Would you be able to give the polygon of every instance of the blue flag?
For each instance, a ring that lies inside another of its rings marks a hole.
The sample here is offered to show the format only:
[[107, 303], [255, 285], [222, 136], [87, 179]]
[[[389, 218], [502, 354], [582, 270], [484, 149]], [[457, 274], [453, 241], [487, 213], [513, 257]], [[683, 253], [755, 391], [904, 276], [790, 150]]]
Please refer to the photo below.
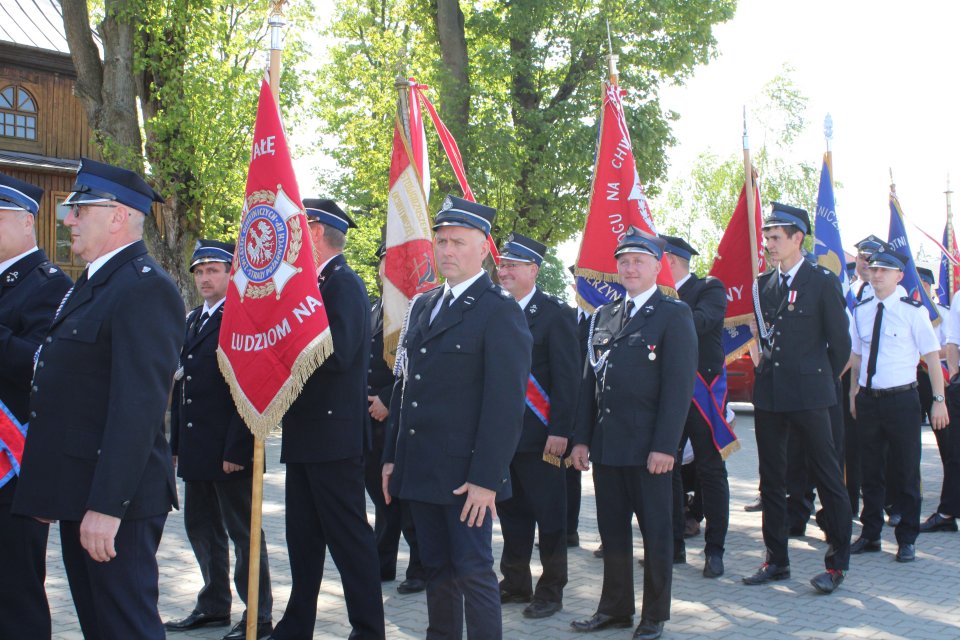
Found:
[[835, 209], [835, 201], [833, 188], [832, 169], [825, 153], [822, 167], [814, 225], [815, 229], [814, 242], [814, 254], [817, 259], [817, 264], [830, 270], [839, 278], [844, 295], [847, 301], [848, 307], [852, 308], [856, 301], [851, 291], [846, 269], [845, 253], [842, 247], [838, 218]]
[[906, 233], [904, 219], [901, 207], [895, 193], [891, 193], [889, 198], [890, 204], [890, 222], [888, 238], [888, 243], [897, 251], [907, 256], [908, 260], [901, 284], [912, 298], [921, 302], [927, 310], [931, 321], [935, 327], [940, 324], [941, 319], [937, 306], [926, 293], [921, 283]]

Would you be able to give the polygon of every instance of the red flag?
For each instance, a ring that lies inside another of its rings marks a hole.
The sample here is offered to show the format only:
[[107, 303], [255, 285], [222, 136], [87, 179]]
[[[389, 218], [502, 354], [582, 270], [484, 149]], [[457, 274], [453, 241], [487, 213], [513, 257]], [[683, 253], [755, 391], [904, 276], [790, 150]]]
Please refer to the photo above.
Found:
[[[614, 254], [617, 244], [631, 225], [650, 233], [658, 233], [637, 171], [622, 103], [623, 90], [615, 83], [605, 81], [602, 113], [589, 210], [576, 266], [576, 275], [606, 282], [619, 282]], [[661, 287], [674, 288], [674, 280], [664, 257], [657, 282]], [[587, 300], [589, 306], [597, 306]]]
[[409, 302], [415, 295], [434, 287], [438, 282], [432, 245], [430, 219], [427, 209], [427, 185], [429, 181], [429, 165], [425, 150], [425, 135], [419, 104], [414, 93], [416, 84], [411, 80], [407, 114], [410, 125], [410, 138], [406, 135], [399, 116], [396, 120], [388, 199], [386, 229], [386, 258], [383, 284], [384, 358], [392, 368], [400, 332]]
[[218, 360], [240, 414], [255, 436], [263, 437], [279, 422], [310, 376], [332, 351], [332, 341], [327, 317], [319, 291], [311, 241], [277, 106], [267, 82], [262, 81], [241, 227], [231, 270], [231, 285], [228, 289], [219, 339]]
[[[731, 327], [748, 323], [753, 314], [752, 288], [754, 279], [751, 264], [751, 253], [748, 222], [749, 217], [745, 190], [743, 186], [733, 215], [718, 246], [717, 253], [709, 275], [716, 277], [723, 282], [726, 288], [728, 302], [725, 319], [725, 326]], [[754, 223], [758, 245], [756, 259], [759, 273], [765, 272], [765, 258], [762, 246], [761, 219], [760, 215], [761, 209], [759, 190], [755, 190]]]

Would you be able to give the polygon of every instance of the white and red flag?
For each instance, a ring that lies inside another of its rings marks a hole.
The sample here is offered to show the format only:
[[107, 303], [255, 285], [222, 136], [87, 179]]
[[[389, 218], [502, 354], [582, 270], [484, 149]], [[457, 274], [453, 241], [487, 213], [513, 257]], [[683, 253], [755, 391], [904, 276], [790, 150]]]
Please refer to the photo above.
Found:
[[436, 286], [438, 282], [432, 245], [430, 217], [427, 207], [429, 196], [429, 162], [426, 151], [426, 137], [414, 80], [402, 89], [406, 94], [406, 100], [400, 100], [396, 120], [389, 183], [386, 226], [385, 276], [382, 283], [383, 287], [384, 357], [389, 366], [393, 366], [398, 339], [409, 302], [415, 295]]
[[311, 241], [277, 105], [265, 80], [261, 86], [241, 227], [231, 270], [231, 285], [228, 289], [219, 339], [218, 360], [240, 414], [254, 435], [262, 438], [276, 425], [299, 394], [305, 382], [332, 351], [333, 346], [327, 317], [318, 286]]

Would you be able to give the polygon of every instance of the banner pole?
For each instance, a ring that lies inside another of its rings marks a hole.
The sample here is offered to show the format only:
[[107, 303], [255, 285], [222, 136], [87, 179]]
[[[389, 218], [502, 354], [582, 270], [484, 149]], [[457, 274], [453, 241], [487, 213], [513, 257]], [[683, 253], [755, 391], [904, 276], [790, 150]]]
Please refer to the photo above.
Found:
[[[955, 256], [957, 250], [954, 240], [953, 219], [952, 214], [951, 197], [952, 191], [950, 187], [950, 180], [948, 174], [945, 194], [946, 198], [946, 214], [947, 220], [946, 225], [948, 230], [946, 247], [949, 252], [951, 257]], [[947, 270], [948, 276], [947, 290], [948, 303], [952, 301], [956, 287], [954, 265], [950, 263]]]
[[756, 194], [750, 150], [747, 123], [746, 107], [743, 106], [743, 151], [745, 179], [745, 192], [748, 216], [748, 230], [750, 243], [752, 276], [754, 280], [759, 276], [758, 255], [758, 240], [756, 230]]
[[[247, 612], [245, 634], [246, 640], [257, 640], [257, 632], [259, 611], [260, 551], [262, 540], [262, 520], [263, 480], [265, 449], [265, 442], [263, 437], [255, 434], [252, 479], [250, 542], [248, 575]], [[269, 70], [270, 87], [279, 109], [279, 88], [281, 68], [282, 36], [283, 18], [282, 9], [287, 0], [272, 0], [268, 19], [271, 35]]]

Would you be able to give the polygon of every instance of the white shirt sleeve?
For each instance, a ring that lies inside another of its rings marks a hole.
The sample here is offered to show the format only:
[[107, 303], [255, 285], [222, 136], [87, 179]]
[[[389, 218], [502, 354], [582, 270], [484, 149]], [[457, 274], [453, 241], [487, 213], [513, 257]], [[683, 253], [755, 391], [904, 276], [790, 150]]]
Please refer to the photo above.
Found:
[[856, 317], [848, 308], [847, 312], [850, 338], [851, 340], [851, 347], [852, 353], [859, 356], [862, 355], [862, 347], [857, 328]]
[[939, 352], [940, 346], [940, 342], [930, 320], [926, 308], [916, 308], [917, 313], [911, 314], [913, 318], [911, 329], [914, 335], [914, 338], [921, 356], [933, 352]]

